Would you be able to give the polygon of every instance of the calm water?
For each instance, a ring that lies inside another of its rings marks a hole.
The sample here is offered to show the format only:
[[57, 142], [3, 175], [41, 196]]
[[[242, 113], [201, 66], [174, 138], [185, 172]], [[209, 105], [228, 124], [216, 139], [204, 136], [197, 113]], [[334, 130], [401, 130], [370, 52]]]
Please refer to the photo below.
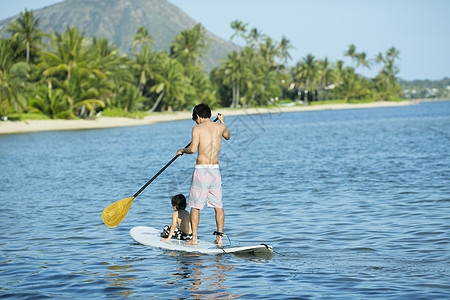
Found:
[[[136, 127], [82, 131], [52, 132], [0, 136], [0, 298], [93, 298], [106, 299], [139, 298], [162, 298], [229, 299], [241, 296], [245, 299], [383, 298], [450, 298], [450, 101], [391, 108], [307, 112], [225, 118], [232, 132], [232, 141], [223, 145], [221, 160], [226, 218], [225, 230], [235, 245], [245, 243], [269, 243], [278, 251], [270, 257], [240, 257], [227, 254], [212, 256], [179, 253], [137, 245], [129, 236], [129, 229], [140, 224], [160, 228], [170, 222], [170, 197], [178, 192], [187, 193], [195, 157], [184, 155], [173, 164], [136, 199], [124, 221], [115, 229], [108, 229], [101, 221], [101, 211], [115, 201], [131, 196], [189, 141], [193, 121], [183, 121]], [[201, 212], [200, 239], [213, 240], [214, 214], [211, 208]]]

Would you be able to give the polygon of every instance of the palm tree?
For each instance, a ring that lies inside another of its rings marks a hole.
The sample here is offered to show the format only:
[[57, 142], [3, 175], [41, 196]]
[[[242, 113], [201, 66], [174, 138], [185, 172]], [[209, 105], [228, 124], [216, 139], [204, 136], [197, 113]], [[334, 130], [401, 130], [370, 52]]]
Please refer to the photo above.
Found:
[[[304, 89], [305, 89], [305, 93], [309, 94], [313, 94], [313, 92], [316, 88], [318, 75], [318, 69], [317, 64], [315, 58], [312, 54], [308, 54], [303, 60], [302, 62], [299, 62], [294, 70], [294, 79], [298, 85], [303, 85]], [[308, 101], [307, 97], [304, 98]]]
[[356, 67], [362, 66], [367, 68], [370, 69], [370, 63], [367, 59], [367, 56], [365, 52], [363, 52], [358, 54], [357, 53], [356, 60], [357, 58], [357, 63]]
[[[147, 30], [142, 26], [138, 28], [136, 33], [133, 37], [133, 51], [135, 59], [133, 68], [136, 69], [137, 77], [137, 88], [139, 92], [139, 96], [143, 96], [145, 86], [152, 76], [152, 65], [154, 64], [154, 60], [155, 56], [151, 49], [153, 42], [153, 38], [149, 35]], [[141, 50], [138, 52], [138, 48]]]
[[13, 22], [9, 25], [7, 31], [11, 32], [11, 38], [19, 43], [20, 46], [26, 50], [26, 62], [29, 63], [31, 55], [31, 50], [37, 45], [42, 44], [42, 37], [48, 35], [44, 33], [38, 28], [39, 20], [34, 18], [33, 12], [25, 9], [25, 13], [20, 13], [20, 17]]
[[265, 43], [261, 43], [260, 46], [259, 53], [264, 59], [266, 63], [267, 64], [271, 67], [275, 67], [275, 57], [279, 56], [280, 52], [279, 48], [274, 44], [272, 39], [270, 37], [266, 37], [265, 39]]
[[62, 34], [55, 32], [53, 39], [53, 51], [46, 51], [41, 53], [41, 62], [38, 66], [42, 71], [43, 75], [54, 82], [56, 86], [64, 90], [66, 100], [70, 111], [74, 112], [75, 109], [86, 107], [92, 111], [98, 105], [104, 107], [104, 103], [99, 97], [98, 84], [107, 79], [106, 76], [100, 69], [97, 61], [92, 59], [92, 55], [88, 54], [93, 50], [86, 46], [87, 41], [84, 37], [84, 33], [80, 34], [76, 28], [73, 27], [68, 29]]
[[333, 68], [333, 64], [329, 62], [327, 57], [323, 60], [318, 61], [318, 79], [320, 82], [320, 88], [323, 92], [323, 90], [327, 90], [327, 88], [333, 81], [335, 77], [335, 73]]
[[147, 98], [140, 95], [140, 92], [136, 86], [128, 82], [124, 82], [118, 87], [113, 97], [109, 100], [111, 107], [115, 107], [123, 109], [125, 116], [129, 112], [133, 112], [142, 109], [143, 103]]
[[356, 46], [353, 44], [351, 44], [346, 52], [344, 52], [344, 56], [349, 56], [352, 60], [353, 61], [357, 56], [356, 50]]
[[138, 81], [138, 87], [141, 97], [144, 93], [144, 88], [149, 80], [153, 77], [153, 69], [157, 65], [160, 54], [152, 52], [148, 45], [144, 45], [139, 53], [135, 53], [135, 65], [137, 69]]
[[20, 114], [26, 106], [26, 98], [21, 95], [27, 91], [27, 84], [26, 82], [31, 68], [29, 64], [22, 62], [13, 63], [13, 54], [9, 40], [3, 38], [0, 42], [0, 115], [7, 115], [11, 110], [16, 111]]
[[240, 36], [245, 39], [245, 34], [247, 30], [246, 27], [249, 24], [245, 23], [244, 23], [238, 20], [236, 20], [231, 23], [231, 28], [235, 31], [231, 37], [230, 36], [230, 40], [233, 40], [234, 37], [238, 38]]
[[142, 46], [147, 45], [150, 47], [152, 46], [154, 41], [152, 36], [149, 35], [147, 30], [145, 27], [139, 26], [136, 33], [133, 37], [132, 42], [133, 46], [133, 50], [135, 50], [140, 47], [144, 47]]
[[389, 48], [384, 55], [380, 52], [376, 57], [376, 61], [378, 64], [382, 64], [382, 68], [377, 76], [374, 80], [380, 97], [384, 100], [389, 100], [394, 97], [399, 96], [401, 92], [401, 88], [399, 83], [397, 77], [399, 70], [394, 61], [399, 57], [399, 51], [394, 47]]
[[192, 93], [186, 94], [186, 106], [192, 107], [199, 103], [207, 104], [212, 107], [217, 105], [217, 100], [215, 94], [215, 90], [212, 85], [211, 81], [207, 74], [203, 73], [201, 68], [197, 67], [192, 68], [185, 68], [185, 74], [189, 81], [192, 88]]
[[89, 52], [90, 55], [91, 65], [95, 65], [98, 70], [105, 74], [108, 80], [133, 81], [132, 75], [130, 71], [131, 62], [127, 55], [120, 53], [120, 49], [110, 44], [106, 38], [99, 39], [93, 38], [91, 49]]
[[344, 99], [347, 102], [355, 93], [355, 92], [358, 88], [358, 77], [354, 71], [354, 68], [350, 67], [346, 67], [343, 71], [342, 76], [342, 82], [340, 86], [341, 89], [343, 93]]
[[148, 112], [150, 113], [156, 110], [156, 109], [164, 97], [168, 98], [164, 103], [169, 106], [175, 106], [178, 108], [183, 108], [185, 104], [185, 97], [188, 93], [192, 93], [192, 89], [187, 78], [184, 74], [183, 66], [176, 60], [168, 58], [165, 60], [156, 71], [155, 76], [155, 85], [149, 90], [154, 93], [159, 94], [157, 99]]
[[385, 60], [383, 55], [380, 51], [376, 56], [375, 58], [375, 62], [378, 64], [382, 63]]
[[398, 58], [399, 58], [399, 49], [398, 51], [395, 47], [391, 47], [390, 50], [389, 48], [386, 54], [388, 58], [389, 57], [394, 60]]
[[88, 52], [86, 47], [82, 47], [84, 42], [85, 44], [84, 33], [80, 34], [76, 28], [72, 27], [67, 29], [62, 35], [55, 31], [53, 38], [53, 51], [46, 51], [42, 53], [42, 60], [40, 66], [45, 68], [44, 75], [46, 76], [59, 75], [59, 77], [66, 80], [69, 85], [72, 78], [73, 72], [79, 69], [84, 69], [87, 63], [86, 59], [88, 56]]
[[[113, 44], [110, 44], [106, 38], [99, 39], [93, 38], [88, 57], [89, 67], [93, 72], [99, 72], [96, 80], [95, 81], [95, 85], [98, 90], [100, 100], [107, 101], [116, 96], [116, 93], [120, 92], [122, 87], [125, 86], [134, 85], [134, 75], [132, 71], [133, 64], [126, 54], [120, 54], [119, 48], [113, 46]], [[90, 82], [94, 83], [93, 78]]]
[[66, 118], [70, 113], [66, 104], [64, 100], [64, 91], [58, 88], [56, 89], [52, 89], [52, 81], [48, 79], [48, 88], [42, 85], [38, 86], [34, 96], [30, 101], [29, 106], [29, 112], [39, 112], [43, 114], [48, 116], [53, 119], [60, 118]]
[[247, 44], [251, 45], [249, 46], [253, 48], [254, 48], [258, 45], [261, 38], [265, 37], [265, 35], [260, 31], [256, 28], [252, 28], [254, 29], [251, 29], [246, 38]]
[[184, 65], [188, 64], [194, 66], [198, 66], [199, 58], [203, 56], [205, 50], [209, 50], [208, 40], [205, 35], [205, 28], [200, 24], [198, 24], [189, 30], [185, 30], [181, 31], [179, 35], [175, 37], [174, 41], [170, 45], [172, 57], [176, 58]]
[[12, 52], [9, 43], [5, 38], [0, 41], [0, 116], [7, 115], [10, 109], [17, 101], [16, 89], [12, 85], [9, 72], [12, 64]]
[[334, 74], [336, 83], [339, 84], [341, 81], [341, 79], [344, 67], [344, 62], [342, 60], [338, 60], [337, 62], [336, 60], [336, 65], [334, 69]]
[[292, 49], [293, 47], [291, 43], [287, 38], [283, 36], [281, 42], [277, 45], [279, 56], [281, 60], [281, 61], [284, 65], [286, 64], [288, 60], [292, 59], [292, 58], [289, 52], [289, 49]]
[[241, 54], [234, 50], [231, 54], [228, 54], [228, 60], [223, 64], [224, 80], [223, 84], [230, 86], [231, 84], [232, 96], [232, 100], [231, 107], [235, 108], [239, 105], [240, 101], [239, 102], [240, 95], [241, 81], [243, 76], [244, 70], [244, 63], [243, 65]]

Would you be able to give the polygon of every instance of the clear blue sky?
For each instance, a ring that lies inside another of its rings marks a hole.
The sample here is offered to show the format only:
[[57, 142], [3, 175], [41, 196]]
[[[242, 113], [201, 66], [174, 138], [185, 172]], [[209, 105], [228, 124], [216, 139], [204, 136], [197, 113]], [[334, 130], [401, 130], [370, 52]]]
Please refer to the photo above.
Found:
[[[283, 35], [290, 40], [295, 48], [290, 51], [293, 59], [289, 64], [293, 65], [309, 53], [320, 59], [327, 57], [333, 61], [344, 58], [343, 54], [350, 44], [355, 44], [358, 52], [365, 51], [370, 59], [380, 52], [384, 52], [393, 45], [400, 51], [400, 77], [407, 80], [420, 79], [441, 79], [450, 75], [450, 0], [274, 0], [169, 0], [195, 20], [201, 23], [207, 30], [224, 39], [229, 39], [233, 32], [229, 24], [236, 19], [248, 24], [249, 29], [254, 27], [278, 41]], [[25, 9], [36, 9], [59, 2], [62, 0], [0, 0], [0, 20], [17, 14]], [[374, 76], [378, 70], [378, 66], [373, 66], [371, 71], [358, 71], [368, 76]]]

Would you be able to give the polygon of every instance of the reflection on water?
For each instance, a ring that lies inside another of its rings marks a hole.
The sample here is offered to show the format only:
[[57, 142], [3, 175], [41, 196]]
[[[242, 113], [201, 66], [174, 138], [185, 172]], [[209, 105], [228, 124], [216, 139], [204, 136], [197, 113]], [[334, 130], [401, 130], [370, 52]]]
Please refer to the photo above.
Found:
[[104, 263], [107, 267], [106, 266], [107, 271], [105, 272], [104, 277], [109, 283], [106, 288], [107, 291], [109, 291], [108, 294], [114, 296], [120, 296], [125, 298], [134, 294], [138, 292], [133, 289], [134, 282], [137, 278], [135, 274], [135, 271], [132, 265], [109, 265], [108, 263]]
[[173, 285], [180, 284], [180, 280], [187, 283], [179, 289], [182, 291], [188, 291], [190, 296], [195, 299], [213, 298], [214, 299], [230, 299], [239, 297], [239, 295], [235, 295], [226, 290], [230, 287], [226, 284], [226, 280], [229, 273], [235, 269], [233, 266], [227, 265], [227, 259], [221, 255], [210, 257], [206, 260], [202, 259], [206, 255], [194, 254], [181, 255], [177, 252], [170, 252], [168, 254], [175, 258], [175, 261], [178, 266], [176, 268], [176, 272], [169, 274], [175, 278], [167, 282], [168, 285]]

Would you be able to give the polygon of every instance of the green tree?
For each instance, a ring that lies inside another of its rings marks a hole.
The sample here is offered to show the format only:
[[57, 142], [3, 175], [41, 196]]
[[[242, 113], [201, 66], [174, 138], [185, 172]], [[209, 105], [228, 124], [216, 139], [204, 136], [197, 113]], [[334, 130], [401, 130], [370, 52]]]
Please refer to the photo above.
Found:
[[140, 48], [144, 46], [148, 46], [151, 48], [152, 46], [154, 41], [152, 36], [150, 36], [146, 28], [141, 26], [142, 27], [138, 27], [136, 34], [133, 37], [132, 41], [133, 47], [133, 51], [135, 51]]
[[356, 46], [353, 44], [352, 44], [350, 45], [349, 46], [348, 50], [344, 52], [344, 56], [346, 56], [350, 57], [353, 62], [357, 57]]
[[293, 76], [297, 86], [304, 88], [305, 92], [309, 97], [304, 97], [307, 102], [313, 98], [314, 93], [317, 88], [317, 85], [319, 69], [315, 58], [312, 54], [308, 54], [301, 62], [297, 63], [296, 67], [295, 67]]
[[80, 34], [76, 28], [72, 27], [67, 29], [63, 34], [55, 33], [53, 37], [52, 47], [53, 51], [46, 51], [41, 53], [41, 61], [38, 66], [41, 70], [43, 75], [54, 82], [56, 87], [64, 90], [65, 100], [67, 102], [69, 111], [82, 116], [85, 108], [91, 111], [97, 106], [104, 107], [104, 101], [100, 100], [98, 87], [98, 83], [106, 80], [106, 76], [100, 69], [97, 61], [92, 59], [90, 52], [92, 48], [88, 47], [84, 34]]
[[235, 31], [233, 34], [230, 38], [230, 40], [234, 40], [232, 39], [236, 37], [238, 39], [239, 36], [245, 39], [246, 37], [245, 35], [247, 31], [247, 28], [246, 28], [248, 24], [241, 22], [243, 21], [236, 20], [231, 23], [231, 28]]
[[252, 105], [267, 105], [271, 99], [273, 100], [280, 96], [281, 92], [279, 75], [276, 69], [266, 62], [265, 58], [257, 51], [250, 47], [245, 47], [241, 54], [243, 67], [242, 72], [241, 87], [243, 96], [240, 100], [241, 104], [245, 106]]
[[66, 104], [64, 100], [64, 92], [61, 88], [52, 89], [52, 84], [51, 80], [48, 80], [48, 88], [43, 85], [38, 85], [34, 95], [31, 99], [29, 105], [29, 112], [38, 112], [42, 114], [46, 115], [53, 119], [62, 118], [67, 118], [69, 114]]
[[356, 56], [357, 60], [356, 68], [357, 67], [361, 66], [369, 69], [370, 69], [370, 63], [367, 59], [367, 56], [365, 52], [361, 52], [363, 53], [360, 53]]
[[143, 96], [144, 94], [144, 89], [151, 80], [153, 76], [154, 70], [160, 62], [159, 59], [166, 59], [161, 57], [161, 53], [156, 53], [152, 52], [149, 45], [144, 45], [139, 53], [135, 53], [135, 67], [137, 76], [138, 90], [140, 91], [140, 95]]
[[161, 101], [164, 99], [164, 105], [180, 109], [184, 108], [186, 96], [187, 94], [192, 93], [192, 88], [188, 79], [185, 75], [183, 67], [180, 62], [177, 61], [166, 56], [164, 60], [162, 60], [156, 71], [154, 77], [155, 83], [149, 91], [159, 95], [156, 100], [148, 112], [150, 113], [156, 110]]
[[175, 37], [174, 41], [170, 44], [171, 52], [171, 56], [179, 61], [186, 66], [187, 64], [191, 65], [195, 67], [199, 65], [199, 59], [204, 55], [206, 50], [209, 50], [209, 46], [208, 41], [205, 34], [206, 32], [204, 28], [201, 24], [198, 24], [189, 30], [185, 30], [181, 31], [179, 35]]
[[335, 77], [335, 72], [333, 66], [333, 64], [329, 62], [327, 57], [323, 60], [319, 60], [318, 63], [318, 80], [320, 83], [320, 87], [321, 91], [323, 91], [328, 90], [328, 86], [332, 84], [333, 81], [334, 83]]
[[367, 55], [365, 52], [357, 53], [356, 50], [356, 46], [352, 44], [348, 46], [350, 47], [349, 48], [344, 54], [344, 56], [346, 56], [350, 57], [356, 68], [360, 67], [360, 66], [370, 69], [370, 63], [367, 59]]
[[199, 103], [203, 103], [207, 104], [211, 107], [215, 107], [218, 103], [215, 91], [209, 78], [199, 67], [195, 68], [185, 69], [185, 74], [189, 81], [192, 88], [192, 92], [185, 94], [186, 100], [186, 107], [192, 107]]
[[283, 36], [281, 42], [277, 44], [277, 52], [281, 61], [281, 64], [287, 65], [288, 60], [292, 59], [291, 54], [290, 56], [289, 50], [293, 48], [292, 44], [291, 43], [287, 38]]
[[230, 54], [228, 54], [227, 60], [223, 64], [223, 74], [224, 72], [223, 80], [223, 84], [231, 86], [232, 96], [232, 100], [231, 107], [235, 108], [239, 105], [241, 82], [243, 76], [245, 71], [243, 62], [240, 53], [235, 50]]
[[396, 64], [396, 61], [399, 57], [399, 51], [394, 47], [389, 48], [385, 54], [379, 53], [376, 57], [376, 63], [382, 65], [382, 67], [379, 73], [374, 80], [374, 83], [377, 91], [378, 97], [384, 100], [391, 100], [396, 97], [399, 97], [401, 93], [401, 87], [398, 81], [397, 76], [399, 72], [399, 69]]
[[115, 91], [114, 96], [108, 100], [110, 107], [114, 108], [118, 108], [122, 109], [125, 115], [129, 112], [134, 112], [142, 110], [144, 101], [148, 98], [141, 96], [140, 92], [137, 87], [133, 84], [127, 82], [123, 82]]
[[[37, 46], [42, 44], [42, 38], [47, 35], [38, 28], [39, 20], [34, 18], [33, 12], [25, 9], [25, 12], [21, 13], [19, 17], [12, 23], [8, 27], [7, 31], [11, 33], [11, 38], [13, 42], [17, 42], [19, 46], [18, 52], [25, 49], [26, 58], [26, 62], [29, 64], [32, 50]], [[34, 53], [35, 56], [38, 53]]]
[[324, 60], [319, 60], [318, 63], [318, 78], [320, 82], [320, 86], [322, 89], [324, 88], [331, 83], [334, 79], [333, 64], [329, 62], [328, 58], [326, 57], [325, 56]]
[[[118, 94], [123, 95], [129, 99], [132, 93], [128, 91], [130, 86], [135, 84], [134, 75], [132, 71], [133, 63], [126, 55], [120, 53], [119, 48], [115, 47], [104, 38], [100, 39], [93, 38], [89, 53], [88, 61], [89, 68], [95, 72], [97, 76], [90, 76], [89, 81], [97, 91], [97, 98], [102, 101], [109, 104], [126, 103], [122, 101], [116, 102], [110, 100], [117, 97]], [[133, 111], [141, 105], [128, 103], [123, 106], [117, 106], [127, 111]], [[127, 92], [124, 94], [124, 88]], [[134, 98], [136, 101], [140, 98]]]
[[343, 71], [342, 76], [342, 82], [340, 86], [343, 95], [346, 102], [353, 97], [354, 97], [359, 86], [358, 83], [358, 77], [356, 73], [354, 72], [354, 68], [350, 67], [346, 67]]
[[276, 66], [275, 62], [275, 58], [279, 56], [280, 52], [279, 47], [278, 48], [270, 37], [266, 37], [264, 43], [260, 43], [259, 53], [264, 59], [266, 64], [273, 68], [277, 67]]
[[12, 106], [20, 107], [20, 103], [17, 98], [16, 89], [13, 84], [11, 78], [10, 74], [10, 70], [12, 65], [12, 60], [13, 54], [7, 39], [2, 39], [0, 42], [0, 117], [8, 114]]
[[262, 40], [260, 39], [265, 37], [265, 36], [261, 31], [256, 28], [252, 28], [249, 32], [248, 34], [245, 38], [247, 43], [251, 48], [255, 48], [259, 45], [259, 41]]

